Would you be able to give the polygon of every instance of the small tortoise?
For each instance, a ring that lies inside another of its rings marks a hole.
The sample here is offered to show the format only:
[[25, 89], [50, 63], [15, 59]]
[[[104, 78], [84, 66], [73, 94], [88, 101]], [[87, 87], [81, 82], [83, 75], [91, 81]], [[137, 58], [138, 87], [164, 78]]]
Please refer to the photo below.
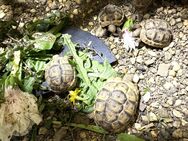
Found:
[[108, 80], [107, 81], [99, 92], [96, 97], [96, 102], [95, 100], [93, 115], [92, 115], [96, 123], [101, 126], [105, 129], [111, 132], [115, 133], [120, 132], [125, 129], [133, 118], [133, 117], [136, 113], [137, 110], [139, 95], [138, 87], [129, 80], [125, 80], [119, 77], [115, 77]]
[[98, 16], [98, 19], [100, 27], [98, 28], [96, 32], [100, 32], [95, 34], [97, 34], [97, 36], [104, 36], [107, 32], [111, 32], [113, 34], [117, 34], [117, 33], [119, 29], [117, 27], [122, 25], [124, 21], [125, 16], [123, 10], [119, 7], [115, 5], [109, 4], [108, 5], [104, 7], [101, 11]]
[[45, 78], [49, 88], [54, 92], [59, 93], [64, 92], [69, 90], [73, 87], [75, 86], [76, 82], [76, 73], [73, 67], [69, 64], [68, 57], [64, 56], [54, 55], [52, 59], [47, 65], [45, 71]]
[[140, 34], [140, 40], [146, 44], [150, 46], [158, 48], [162, 48], [168, 46], [171, 42], [173, 38], [172, 32], [169, 25], [165, 20], [157, 19], [149, 19], [141, 23], [141, 28], [136, 29], [139, 31], [134, 30], [136, 31], [133, 32], [133, 36], [139, 36]]

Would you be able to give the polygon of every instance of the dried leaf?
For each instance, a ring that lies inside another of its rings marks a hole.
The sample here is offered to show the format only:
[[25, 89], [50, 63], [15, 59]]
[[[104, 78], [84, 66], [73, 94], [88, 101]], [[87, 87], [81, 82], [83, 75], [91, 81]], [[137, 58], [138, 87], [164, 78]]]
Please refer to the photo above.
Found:
[[[40, 115], [39, 114], [38, 107], [36, 103], [37, 98], [33, 95], [25, 92], [23, 92], [18, 88], [13, 88], [9, 87], [5, 89], [5, 102], [1, 104], [0, 111], [1, 114], [0, 119], [0, 129], [1, 129], [7, 132], [4, 135], [1, 131], [0, 134], [0, 139], [3, 141], [7, 141], [11, 139], [7, 137], [10, 136], [10, 137], [13, 135], [20, 136], [27, 134], [33, 125], [34, 124], [39, 124], [41, 121], [42, 120]], [[1, 137], [1, 133], [3, 134]]]

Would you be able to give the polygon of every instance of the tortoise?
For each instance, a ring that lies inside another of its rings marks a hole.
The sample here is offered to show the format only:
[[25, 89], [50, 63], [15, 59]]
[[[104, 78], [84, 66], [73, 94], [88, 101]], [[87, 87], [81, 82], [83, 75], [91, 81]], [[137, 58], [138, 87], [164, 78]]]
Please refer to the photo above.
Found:
[[67, 91], [73, 88], [76, 84], [76, 72], [74, 68], [73, 68], [69, 62], [68, 57], [69, 56], [65, 56], [55, 55], [51, 58], [53, 59], [46, 65], [45, 72], [45, 79], [50, 90], [56, 93], [66, 92]]
[[92, 114], [92, 117], [96, 123], [97, 124], [101, 126], [108, 131], [113, 133], [117, 133], [122, 131], [127, 128], [129, 124], [135, 115], [137, 110], [139, 96], [139, 92], [137, 86], [129, 80], [123, 80], [125, 79], [118, 77], [114, 77], [116, 78], [111, 78], [105, 82], [104, 86], [103, 87], [96, 96], [95, 104], [94, 105], [94, 110]]
[[168, 23], [164, 20], [160, 19], [150, 19], [143, 21], [141, 24], [141, 28], [137, 28], [137, 30], [133, 31], [133, 36], [140, 36], [140, 40], [144, 43], [150, 46], [158, 48], [162, 48], [168, 46], [171, 42], [173, 38], [172, 32], [170, 27]]
[[99, 32], [98, 34], [96, 33], [98, 37], [99, 36], [103, 36], [108, 32], [115, 34], [113, 35], [117, 34], [118, 30], [121, 30], [118, 28], [116, 28], [122, 25], [124, 21], [125, 17], [124, 13], [122, 9], [123, 8], [121, 8], [115, 5], [109, 4], [103, 8], [100, 12], [98, 16], [99, 27], [96, 32]]

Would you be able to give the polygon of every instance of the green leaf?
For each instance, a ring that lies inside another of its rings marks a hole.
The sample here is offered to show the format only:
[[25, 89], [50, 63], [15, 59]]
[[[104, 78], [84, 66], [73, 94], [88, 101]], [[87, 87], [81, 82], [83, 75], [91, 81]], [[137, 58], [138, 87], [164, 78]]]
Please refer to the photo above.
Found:
[[92, 64], [91, 65], [91, 60], [88, 58], [87, 58], [84, 64], [85, 69], [89, 69], [90, 68]]
[[33, 89], [34, 84], [36, 80], [36, 78], [34, 77], [27, 77], [29, 78], [25, 78], [23, 82], [23, 87], [24, 91], [31, 93]]
[[62, 40], [64, 41], [63, 43], [68, 46], [69, 50], [75, 61], [77, 71], [79, 72], [80, 76], [85, 83], [89, 86], [91, 86], [91, 83], [87, 75], [87, 72], [84, 67], [83, 60], [78, 56], [75, 46], [76, 48], [76, 44], [74, 44], [71, 40], [71, 35], [65, 34], [63, 35], [62, 36]]
[[[81, 92], [79, 96], [79, 100], [77, 97], [77, 101], [78, 100], [83, 104], [82, 107], [91, 107], [94, 104], [95, 98], [99, 90], [101, 90], [102, 87], [104, 83], [108, 78], [113, 77], [117, 75], [117, 72], [112, 68], [110, 64], [107, 60], [102, 64], [101, 64], [97, 61], [93, 60], [89, 57], [89, 53], [87, 49], [83, 51], [77, 51], [76, 48], [76, 44], [74, 44], [71, 40], [71, 36], [67, 34], [63, 34], [65, 35], [62, 35], [61, 40], [63, 40], [64, 45], [68, 46], [71, 56], [73, 56], [73, 60], [72, 64], [76, 64], [74, 65], [78, 73], [77, 75], [80, 79], [80, 83], [79, 85], [81, 89]], [[87, 108], [86, 109], [82, 109], [82, 111], [87, 111]]]
[[131, 30], [130, 29], [133, 25], [133, 20], [132, 19], [128, 19], [124, 24], [122, 29], [124, 30], [125, 29]]
[[28, 66], [31, 70], [31, 68], [37, 73], [41, 71], [44, 71], [45, 69], [46, 61], [37, 60], [33, 60], [30, 58], [26, 60], [26, 66]]
[[132, 135], [125, 133], [120, 133], [119, 135], [118, 133], [117, 140], [118, 141], [145, 141], [143, 139], [139, 138], [134, 135]]
[[40, 52], [38, 51], [47, 50], [53, 49], [52, 48], [56, 40], [56, 36], [51, 33], [41, 33], [37, 32], [39, 33], [35, 33], [31, 36], [36, 40], [33, 41], [35, 41], [34, 45], [35, 51]]
[[91, 77], [97, 77], [104, 81], [107, 79], [111, 78], [109, 77], [114, 77], [118, 75], [116, 71], [111, 67], [110, 63], [106, 60], [105, 60], [103, 64], [98, 63], [100, 62], [94, 61], [93, 62], [92, 68], [94, 71], [87, 74]]

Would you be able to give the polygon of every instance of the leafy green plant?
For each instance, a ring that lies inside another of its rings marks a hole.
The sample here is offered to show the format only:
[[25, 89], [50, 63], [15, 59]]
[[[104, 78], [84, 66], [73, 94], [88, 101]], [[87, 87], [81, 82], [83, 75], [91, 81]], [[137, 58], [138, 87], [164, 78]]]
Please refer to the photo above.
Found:
[[0, 78], [1, 85], [0, 90], [0, 99], [4, 99], [3, 98], [4, 89], [9, 86], [17, 86], [21, 88], [24, 91], [31, 93], [33, 89], [38, 89], [40, 85], [43, 81], [43, 76], [46, 62], [51, 59], [52, 55], [53, 55], [52, 52], [48, 52], [54, 47], [54, 44], [56, 40], [56, 36], [51, 33], [37, 33], [33, 34], [32, 39], [25, 35], [21, 40], [16, 40], [12, 43], [5, 49], [1, 51], [0, 56], [1, 67], [1, 72], [2, 76]]
[[[102, 88], [103, 84], [108, 78], [113, 77], [118, 75], [118, 74], [111, 66], [107, 60], [105, 60], [103, 64], [100, 64], [99, 62], [90, 59], [88, 53], [81, 51], [76, 49], [77, 45], [72, 42], [71, 40], [71, 36], [67, 34], [64, 34], [60, 39], [63, 41], [64, 45], [68, 46], [70, 54], [73, 58], [72, 64], [74, 65], [78, 73], [78, 76], [80, 79], [79, 87], [80, 91], [75, 91], [75, 93], [71, 92], [74, 97], [74, 99], [79, 101], [77, 104], [77, 108], [80, 108], [82, 111], [87, 112], [91, 112], [94, 102], [96, 95], [101, 88]], [[73, 97], [70, 98], [73, 99]], [[79, 93], [79, 97], [78, 95]]]
[[129, 31], [131, 27], [132, 28], [134, 21], [132, 19], [128, 19], [124, 24], [122, 30], [128, 29]]

